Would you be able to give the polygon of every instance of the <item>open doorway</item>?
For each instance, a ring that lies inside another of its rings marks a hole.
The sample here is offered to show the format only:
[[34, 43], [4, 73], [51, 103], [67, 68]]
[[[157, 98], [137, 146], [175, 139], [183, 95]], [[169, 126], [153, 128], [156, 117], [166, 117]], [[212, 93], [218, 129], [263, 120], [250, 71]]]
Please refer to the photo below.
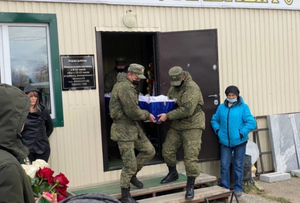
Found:
[[[139, 63], [145, 67], [145, 75], [148, 79], [151, 73], [153, 82], [143, 81], [143, 87], [141, 93], [144, 95], [149, 94], [154, 97], [161, 94], [166, 95], [170, 86], [169, 81], [168, 71], [172, 66], [179, 65], [185, 70], [190, 72], [193, 79], [201, 89], [204, 100], [203, 110], [206, 116], [206, 129], [203, 133], [201, 151], [198, 157], [200, 162], [218, 160], [219, 158], [219, 145], [217, 136], [214, 133], [210, 125], [210, 119], [219, 104], [219, 83], [218, 60], [217, 31], [215, 28], [210, 30], [199, 30], [159, 33], [147, 32], [106, 32], [96, 31], [98, 70], [99, 94], [102, 134], [102, 141], [104, 165], [104, 171], [113, 170], [122, 168], [122, 164], [117, 145], [118, 144], [110, 140], [110, 127], [112, 122], [109, 116], [105, 110], [104, 75], [109, 71], [115, 67], [115, 58], [121, 56], [126, 58], [126, 64]], [[159, 125], [141, 122], [146, 134], [156, 150], [156, 155], [148, 164], [155, 164], [163, 162], [161, 151], [164, 138], [169, 128], [168, 122]], [[183, 151], [182, 147], [177, 154], [179, 160], [183, 159]], [[152, 64], [153, 69], [149, 70]]]
[[[154, 42], [155, 33], [149, 33], [107, 32], [101, 32], [102, 68], [102, 73], [99, 77], [99, 89], [103, 89], [104, 81], [104, 76], [110, 71], [115, 68], [115, 60], [119, 57], [124, 57], [126, 60], [126, 66], [128, 66], [132, 63], [137, 63], [143, 65], [145, 69], [144, 73], [148, 80], [141, 80], [139, 86], [142, 88], [139, 88], [140, 94], [153, 96], [155, 85], [149, 79], [150, 74], [153, 80], [154, 78], [154, 62], [155, 54], [153, 42]], [[105, 170], [109, 170], [120, 169], [122, 166], [122, 161], [119, 152], [117, 143], [110, 139], [110, 129], [112, 122], [108, 110], [108, 104], [106, 99], [105, 109], [106, 108], [104, 115], [101, 111], [102, 138], [104, 150], [104, 156], [106, 159], [104, 166]], [[162, 163], [161, 146], [161, 142], [158, 131], [160, 127], [152, 123], [140, 122], [140, 126], [144, 129], [144, 131], [156, 150], [156, 156], [147, 164]], [[103, 95], [102, 90], [101, 90], [99, 95]]]

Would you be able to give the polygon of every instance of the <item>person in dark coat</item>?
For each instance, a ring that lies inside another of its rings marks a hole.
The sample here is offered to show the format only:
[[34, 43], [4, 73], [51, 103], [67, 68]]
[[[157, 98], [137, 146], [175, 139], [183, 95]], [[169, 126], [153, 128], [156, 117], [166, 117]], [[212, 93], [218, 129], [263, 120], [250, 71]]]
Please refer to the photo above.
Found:
[[32, 85], [25, 86], [24, 93], [29, 96], [31, 102], [30, 111], [27, 117], [24, 128], [21, 134], [22, 135], [21, 140], [24, 145], [29, 148], [30, 153], [28, 157], [31, 162], [35, 161], [37, 159], [44, 159], [47, 163], [50, 155], [50, 148], [49, 139], [48, 139], [53, 131], [53, 125], [51, 117], [49, 111], [41, 103], [40, 97], [40, 92]]
[[24, 160], [28, 154], [28, 150], [22, 143], [19, 138], [20, 137], [19, 133], [20, 133], [25, 122], [28, 112], [29, 112], [30, 102], [29, 98], [23, 92], [17, 88], [6, 84], [0, 84], [0, 133], [0, 202], [7, 203], [34, 203], [34, 198], [30, 183], [24, 170], [20, 165], [20, 161]]

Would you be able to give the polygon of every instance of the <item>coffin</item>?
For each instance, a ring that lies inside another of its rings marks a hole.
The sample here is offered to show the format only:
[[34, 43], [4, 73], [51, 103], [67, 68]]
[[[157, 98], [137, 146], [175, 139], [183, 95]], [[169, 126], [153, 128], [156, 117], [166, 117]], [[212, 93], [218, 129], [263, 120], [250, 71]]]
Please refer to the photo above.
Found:
[[[148, 111], [153, 114], [156, 118], [156, 120], [160, 119], [156, 116], [162, 113], [168, 113], [168, 112], [173, 110], [175, 106], [176, 102], [175, 100], [172, 100], [167, 97], [168, 96], [161, 95], [157, 96], [139, 95], [139, 99], [138, 104], [140, 108]], [[105, 103], [106, 113], [109, 113], [109, 107], [110, 93], [106, 94], [105, 95]]]

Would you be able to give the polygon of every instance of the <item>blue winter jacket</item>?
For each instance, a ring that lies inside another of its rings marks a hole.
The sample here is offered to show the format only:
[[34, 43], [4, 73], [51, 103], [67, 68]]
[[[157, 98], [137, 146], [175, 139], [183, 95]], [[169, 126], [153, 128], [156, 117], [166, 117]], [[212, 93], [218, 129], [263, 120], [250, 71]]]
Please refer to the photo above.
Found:
[[241, 144], [245, 142], [249, 139], [248, 135], [250, 131], [256, 128], [256, 122], [250, 111], [249, 106], [245, 103], [240, 95], [237, 102], [230, 107], [228, 107], [228, 102], [226, 99], [223, 104], [219, 105], [216, 112], [213, 116], [211, 120], [211, 124], [214, 131], [218, 136], [220, 144], [222, 144], [228, 147], [234, 147]]

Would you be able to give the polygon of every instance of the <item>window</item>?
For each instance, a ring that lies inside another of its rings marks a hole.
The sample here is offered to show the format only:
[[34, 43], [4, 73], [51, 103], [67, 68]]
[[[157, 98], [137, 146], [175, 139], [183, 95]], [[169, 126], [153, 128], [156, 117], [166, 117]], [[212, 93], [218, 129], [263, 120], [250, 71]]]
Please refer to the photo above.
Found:
[[63, 126], [63, 120], [60, 73], [57, 30], [56, 17], [54, 14], [49, 14], [1, 13], [0, 20], [0, 82], [12, 85], [22, 89], [29, 84], [34, 86], [39, 89], [42, 95], [42, 102], [50, 111], [53, 122], [56, 127]]

